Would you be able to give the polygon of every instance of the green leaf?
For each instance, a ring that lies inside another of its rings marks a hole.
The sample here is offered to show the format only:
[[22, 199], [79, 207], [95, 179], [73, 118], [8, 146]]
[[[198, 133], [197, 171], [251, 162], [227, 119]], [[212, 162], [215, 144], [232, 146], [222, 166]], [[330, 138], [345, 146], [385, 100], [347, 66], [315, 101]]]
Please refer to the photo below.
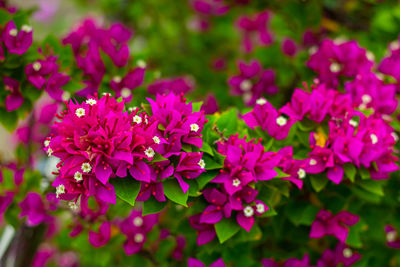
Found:
[[168, 180], [163, 183], [163, 187], [165, 196], [172, 201], [178, 204], [180, 204], [186, 207], [187, 207], [188, 191], [184, 194], [183, 191], [178, 182], [176, 179], [171, 179], [173, 180]]
[[360, 186], [367, 191], [377, 195], [382, 196], [384, 195], [383, 188], [382, 189], [383, 184], [381, 182], [373, 180], [369, 180], [367, 181], [362, 181], [360, 182]]
[[194, 102], [192, 103], [193, 111], [193, 112], [197, 112], [200, 111], [201, 107], [203, 104], [203, 102], [201, 101], [199, 102]]
[[360, 170], [360, 174], [361, 178], [365, 180], [370, 179], [370, 176], [371, 178], [369, 171], [364, 167], [362, 167], [358, 170]]
[[196, 183], [195, 179], [189, 179], [186, 181], [189, 185], [189, 188], [188, 193], [189, 191], [188, 195], [192, 197], [197, 197], [202, 194], [199, 191], [199, 186], [197, 182]]
[[215, 228], [218, 239], [221, 244], [225, 242], [225, 241], [229, 239], [233, 236], [240, 230], [240, 226], [233, 220], [224, 218], [219, 222], [216, 225], [215, 223]]
[[321, 175], [310, 175], [310, 178], [311, 184], [313, 188], [316, 192], [320, 192], [326, 185], [328, 183], [328, 179], [325, 177]]
[[218, 175], [218, 172], [216, 171], [208, 171], [203, 173], [195, 179], [199, 186], [199, 188], [200, 190], [214, 178]]
[[230, 109], [222, 114], [216, 122], [217, 125], [219, 130], [223, 132], [226, 136], [229, 136], [235, 133], [237, 128], [238, 118], [237, 113], [235, 109]]
[[1, 108], [0, 109], [0, 121], [7, 130], [11, 132], [12, 131], [14, 130], [16, 126], [18, 121], [17, 114], [16, 112], [7, 112], [5, 109]]
[[344, 168], [344, 172], [346, 176], [347, 177], [354, 183], [355, 181], [356, 169], [354, 165], [350, 163], [345, 163], [343, 167]]
[[134, 207], [136, 198], [140, 190], [140, 182], [136, 181], [136, 180], [129, 176], [128, 177], [111, 179], [110, 181], [114, 186], [116, 194], [119, 198], [125, 201]]
[[200, 151], [210, 154], [212, 156], [214, 155], [212, 147], [206, 142], [203, 139], [203, 144], [201, 149], [200, 150]]
[[158, 213], [167, 205], [167, 201], [162, 202], [158, 202], [154, 197], [151, 197], [143, 203], [143, 208], [142, 215], [145, 216], [145, 215]]
[[182, 145], [182, 149], [186, 152], [192, 152], [193, 150], [191, 145], [189, 144], [187, 144], [183, 143]]
[[157, 153], [151, 161], [152, 162], [158, 162], [168, 160], [161, 155], [162, 154]]
[[362, 247], [362, 241], [361, 243], [360, 233], [364, 225], [362, 222], [359, 222], [351, 227], [350, 227], [348, 236], [346, 240], [346, 244], [353, 247], [360, 248]]
[[242, 242], [255, 241], [260, 240], [262, 237], [262, 232], [259, 226], [255, 224], [248, 233], [245, 229], [241, 229], [238, 235], [238, 240]]
[[7, 9], [0, 9], [0, 25], [3, 25], [10, 20], [11, 20], [11, 15], [9, 14], [10, 13], [5, 10]]
[[223, 164], [219, 163], [215, 161], [211, 157], [207, 155], [203, 155], [203, 159], [205, 162], [205, 169], [208, 170], [221, 169], [223, 168]]

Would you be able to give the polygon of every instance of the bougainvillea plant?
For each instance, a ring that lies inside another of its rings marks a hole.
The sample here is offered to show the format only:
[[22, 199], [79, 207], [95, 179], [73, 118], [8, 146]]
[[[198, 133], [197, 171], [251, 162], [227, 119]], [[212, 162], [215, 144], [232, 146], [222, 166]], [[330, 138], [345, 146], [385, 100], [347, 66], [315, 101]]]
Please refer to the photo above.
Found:
[[[396, 266], [400, 264], [399, 174], [398, 153], [400, 44], [396, 40], [400, 32], [400, 6], [398, 1], [325, 1], [183, 0], [167, 4], [162, 1], [99, 1], [98, 5], [86, 0], [68, 1], [40, 1], [37, 10], [0, 1], [0, 135], [5, 149], [0, 150], [0, 266], [217, 266], [312, 267], [351, 266]], [[97, 14], [76, 19], [68, 26], [60, 22], [71, 10]]]

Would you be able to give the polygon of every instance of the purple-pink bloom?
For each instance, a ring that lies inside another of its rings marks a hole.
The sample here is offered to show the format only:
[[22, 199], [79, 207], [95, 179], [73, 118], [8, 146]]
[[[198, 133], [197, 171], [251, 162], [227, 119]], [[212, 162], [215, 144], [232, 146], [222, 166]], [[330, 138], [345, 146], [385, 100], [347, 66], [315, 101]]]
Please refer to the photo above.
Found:
[[270, 21], [271, 15], [269, 11], [264, 11], [259, 13], [248, 16], [241, 16], [236, 22], [236, 27], [241, 31], [242, 35], [242, 47], [246, 53], [250, 53], [255, 45], [262, 46], [266, 46], [271, 44], [273, 40], [272, 35], [268, 28], [268, 22]]
[[355, 224], [359, 221], [359, 216], [346, 211], [342, 211], [335, 215], [328, 211], [324, 210], [320, 210], [316, 216], [316, 218], [312, 224], [310, 234], [310, 238], [321, 238], [326, 235], [333, 235], [339, 240], [344, 243], [346, 241], [349, 231], [349, 227]]
[[142, 85], [144, 79], [145, 69], [146, 68], [137, 67], [131, 71], [126, 74], [126, 76], [121, 79], [121, 77], [117, 76], [112, 79], [110, 83], [111, 90], [112, 89], [115, 93], [117, 98], [122, 97], [126, 102], [130, 102], [132, 99], [132, 90]]
[[9, 53], [21, 55], [25, 53], [28, 50], [32, 43], [32, 27], [27, 25], [22, 26], [19, 32], [14, 22], [10, 20], [6, 25], [2, 35], [2, 39]]
[[28, 226], [35, 226], [43, 222], [47, 219], [47, 216], [45, 204], [39, 194], [34, 192], [29, 192], [26, 196], [24, 200], [19, 203], [19, 205], [22, 211], [21, 212], [19, 216], [21, 218], [25, 216], [27, 216], [27, 218], [26, 222]]
[[203, 195], [206, 200], [209, 204], [202, 213], [200, 219], [200, 223], [217, 224], [222, 218], [230, 218], [232, 209], [228, 200], [228, 196], [219, 190], [215, 188], [210, 188], [203, 191]]
[[25, 73], [29, 82], [35, 87], [38, 89], [42, 89], [46, 83], [47, 81], [48, 76], [52, 74], [53, 73], [57, 72], [58, 68], [58, 64], [56, 62], [57, 57], [51, 56], [43, 60], [39, 59], [32, 63], [28, 64], [25, 68]]
[[295, 56], [297, 52], [297, 48], [296, 44], [293, 40], [289, 38], [286, 38], [282, 41], [281, 48], [284, 54], [290, 57], [291, 57]]
[[197, 214], [190, 217], [189, 218], [189, 222], [191, 226], [191, 227], [195, 229], [197, 233], [197, 237], [196, 241], [198, 246], [200, 246], [212, 241], [216, 236], [216, 234], [215, 229], [213, 224], [204, 223], [200, 223], [201, 214]]
[[4, 75], [3, 80], [5, 90], [9, 92], [5, 100], [5, 104], [7, 112], [13, 111], [17, 109], [22, 105], [23, 101], [23, 97], [20, 91], [20, 85], [18, 81]]
[[185, 179], [193, 179], [198, 177], [201, 173], [205, 172], [204, 166], [202, 164], [205, 162], [202, 160], [203, 152], [183, 152], [180, 154], [180, 158], [174, 172], [174, 176], [178, 181], [184, 193], [186, 193], [190, 186], [185, 182]]
[[278, 92], [278, 88], [275, 84], [275, 72], [271, 69], [263, 69], [259, 61], [254, 59], [247, 64], [247, 63], [243, 61], [238, 61], [238, 66], [240, 73], [236, 75], [229, 78], [228, 83], [231, 88], [231, 93], [234, 95], [241, 95], [245, 103], [250, 106], [255, 104], [260, 97], [265, 94], [274, 94]]
[[387, 246], [392, 248], [399, 249], [400, 249], [400, 236], [399, 238], [398, 232], [393, 226], [388, 224], [389, 225], [385, 225], [384, 229], [386, 237], [386, 242]]
[[[206, 265], [199, 260], [198, 260], [194, 258], [189, 258], [188, 261], [188, 267], [206, 267]], [[222, 258], [220, 258], [208, 266], [209, 267], [224, 267], [226, 266], [223, 261]]]
[[148, 85], [148, 91], [149, 93], [154, 95], [161, 94], [167, 94], [171, 92], [172, 93], [179, 94], [183, 93], [184, 94], [193, 90], [194, 86], [194, 82], [190, 79], [187, 77], [177, 77], [175, 78], [169, 78], [159, 79]]
[[111, 223], [107, 221], [104, 221], [99, 227], [98, 232], [90, 231], [89, 234], [89, 242], [95, 247], [99, 247], [103, 246], [109, 242], [111, 235]]

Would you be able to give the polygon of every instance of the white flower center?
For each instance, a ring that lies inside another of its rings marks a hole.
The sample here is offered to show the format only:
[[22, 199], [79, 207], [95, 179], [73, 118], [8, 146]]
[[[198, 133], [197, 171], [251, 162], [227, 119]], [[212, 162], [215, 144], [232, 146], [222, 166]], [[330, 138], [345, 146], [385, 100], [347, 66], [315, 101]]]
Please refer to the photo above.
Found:
[[358, 125], [357, 121], [356, 121], [352, 119], [349, 121], [349, 124], [354, 127], [357, 127]]
[[44, 142], [44, 146], [47, 147], [49, 146], [50, 142], [50, 140], [46, 139]]
[[123, 98], [127, 98], [128, 97], [132, 95], [130, 94], [132, 94], [130, 89], [125, 87], [121, 90], [121, 95]]
[[370, 103], [372, 100], [371, 96], [367, 94], [363, 94], [361, 98], [363, 103], [366, 104]]
[[153, 139], [154, 143], [159, 144], [161, 143], [159, 142], [161, 142], [159, 137], [158, 136], [154, 136]]
[[343, 251], [343, 255], [345, 258], [349, 258], [352, 257], [353, 253], [351, 249], [349, 248], [345, 248]]
[[56, 197], [58, 198], [60, 194], [64, 194], [65, 192], [65, 186], [62, 184], [60, 184], [60, 185], [56, 187]]
[[389, 49], [392, 50], [396, 50], [400, 48], [400, 44], [399, 41], [394, 41], [389, 44]]
[[89, 173], [92, 169], [91, 165], [88, 163], [83, 163], [81, 166], [82, 171], [85, 173]]
[[263, 214], [265, 211], [265, 206], [262, 204], [260, 203], [256, 205], [256, 210], [258, 213]]
[[378, 142], [378, 138], [375, 134], [371, 134], [370, 136], [372, 144], [376, 144]]
[[140, 116], [136, 115], [133, 117], [133, 122], [136, 122], [134, 123], [140, 124], [142, 122], [142, 118]]
[[32, 31], [32, 27], [29, 25], [23, 25], [21, 28], [21, 30], [27, 33], [31, 32]]
[[75, 113], [78, 118], [79, 116], [79, 118], [84, 116], [85, 114], [85, 109], [81, 108], [77, 108]]
[[240, 180], [236, 178], [236, 179], [233, 180], [232, 183], [233, 186], [238, 187], [241, 183], [241, 181]]
[[50, 157], [54, 151], [50, 148], [48, 148], [47, 153], [48, 156]]
[[252, 217], [254, 214], [254, 209], [250, 206], [246, 206], [243, 210], [244, 215], [247, 217]]
[[140, 243], [143, 242], [144, 238], [143, 234], [139, 233], [137, 233], [136, 235], [135, 233], [134, 240], [136, 243]]
[[137, 66], [141, 68], [146, 68], [147, 65], [145, 61], [143, 60], [138, 60], [137, 62]]
[[92, 106], [98, 103], [97, 102], [96, 100], [91, 98], [91, 99], [86, 100], [86, 103]]
[[133, 222], [134, 226], [139, 227], [143, 225], [143, 219], [140, 217], [135, 217], [133, 220]]
[[283, 126], [287, 124], [287, 119], [282, 116], [280, 116], [276, 119], [276, 122], [279, 126]]
[[194, 132], [196, 132], [200, 129], [199, 128], [198, 124], [195, 123], [190, 125], [190, 130]]
[[39, 71], [41, 68], [41, 63], [39, 62], [34, 62], [32, 66], [35, 71]]
[[313, 46], [311, 47], [310, 47], [308, 51], [309, 53], [309, 55], [311, 55], [315, 54], [318, 50], [317, 46]]
[[341, 71], [341, 68], [340, 64], [339, 64], [335, 62], [334, 62], [332, 63], [331, 63], [330, 67], [330, 71], [334, 73], [337, 73]]
[[263, 105], [267, 103], [266, 99], [264, 98], [260, 98], [256, 100], [256, 104], [261, 105]]
[[251, 90], [251, 89], [253, 85], [251, 81], [246, 79], [247, 80], [243, 80], [240, 84], [240, 86], [239, 86], [241, 90], [246, 91], [244, 92]]
[[200, 159], [198, 163], [199, 166], [203, 169], [204, 169], [206, 165], [204, 160], [202, 159]]
[[75, 202], [69, 202], [68, 204], [71, 210], [75, 211], [79, 208], [78, 207]]
[[12, 37], [16, 37], [18, 33], [18, 30], [16, 29], [12, 29], [9, 31], [9, 35], [14, 36]]
[[396, 132], [392, 132], [391, 135], [393, 138], [396, 143], [399, 139], [399, 137]]
[[131, 112], [138, 110], [137, 109], [139, 108], [137, 107], [131, 107], [128, 109], [130, 113]]
[[396, 240], [397, 236], [397, 232], [395, 231], [391, 231], [387, 233], [386, 236], [386, 240], [389, 242], [394, 242]]
[[145, 151], [146, 156], [150, 158], [154, 157], [155, 153], [153, 149], [150, 147], [148, 147]]
[[371, 51], [367, 51], [366, 54], [367, 59], [371, 61], [375, 61], [375, 57], [373, 53]]
[[120, 83], [122, 79], [120, 76], [114, 76], [112, 80], [117, 83]]
[[313, 166], [317, 164], [317, 161], [315, 159], [311, 159], [309, 162], [310, 165]]
[[304, 179], [306, 177], [306, 173], [304, 169], [300, 168], [299, 169], [297, 172], [298, 176], [300, 179]]
[[77, 171], [76, 173], [75, 171], [74, 178], [77, 182], [78, 182], [83, 180], [83, 176], [82, 173]]

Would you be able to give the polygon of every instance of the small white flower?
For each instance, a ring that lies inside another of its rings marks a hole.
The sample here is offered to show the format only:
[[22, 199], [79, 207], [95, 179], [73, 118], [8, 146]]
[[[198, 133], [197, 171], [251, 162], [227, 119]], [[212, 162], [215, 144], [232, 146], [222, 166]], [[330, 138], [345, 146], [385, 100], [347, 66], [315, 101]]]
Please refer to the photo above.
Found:
[[332, 63], [331, 63], [330, 67], [330, 71], [334, 73], [337, 73], [341, 71], [341, 68], [340, 64], [339, 64], [335, 62], [334, 62]]
[[127, 98], [128, 97], [132, 95], [130, 94], [132, 94], [130, 89], [125, 87], [121, 90], [121, 95], [123, 98]]
[[49, 146], [50, 142], [49, 138], [48, 140], [47, 138], [44, 142], [44, 146], [47, 147]]
[[148, 118], [146, 116], [145, 120], [145, 124], [148, 124]]
[[254, 214], [254, 209], [250, 206], [246, 206], [243, 210], [244, 215], [247, 217], [252, 217]]
[[110, 98], [111, 94], [109, 93], [105, 92], [101, 94], [104, 96], [109, 96]]
[[198, 163], [199, 166], [203, 169], [204, 169], [206, 165], [204, 160], [202, 159], [200, 159]]
[[253, 85], [251, 81], [246, 79], [247, 80], [243, 80], [240, 84], [239, 86], [241, 90], [246, 91], [244, 92], [251, 90], [251, 89]]
[[86, 103], [92, 106], [98, 103], [97, 102], [96, 100], [91, 98], [92, 99], [88, 99], [87, 98]]
[[351, 249], [349, 248], [345, 248], [343, 251], [343, 255], [345, 258], [349, 258], [352, 257], [353, 253]]
[[367, 59], [371, 61], [375, 61], [375, 57], [373, 53], [371, 51], [367, 51], [366, 54]]
[[79, 109], [76, 109], [75, 113], [78, 118], [79, 116], [79, 118], [84, 116], [85, 114], [85, 109], [81, 108], [77, 108]]
[[367, 107], [365, 103], [361, 103], [359, 106], [360, 111], [361, 110], [365, 110]]
[[306, 173], [304, 169], [300, 168], [299, 168], [297, 172], [298, 176], [300, 179], [304, 179], [306, 177]]
[[199, 128], [198, 124], [195, 123], [190, 125], [190, 130], [194, 132], [196, 132], [200, 129]]
[[134, 240], [136, 243], [140, 243], [143, 242], [144, 238], [143, 234], [139, 233], [137, 233], [136, 235], [135, 233]]
[[136, 115], [133, 117], [133, 122], [136, 122], [134, 123], [140, 124], [142, 122], [142, 118], [140, 116]]
[[81, 166], [82, 171], [85, 173], [89, 173], [92, 169], [91, 165], [90, 164], [86, 162], [87, 163], [83, 163]]
[[361, 98], [363, 103], [366, 104], [370, 103], [372, 101], [372, 97], [370, 95], [366, 94], [363, 94]]
[[79, 208], [78, 207], [75, 202], [69, 202], [68, 204], [71, 210], [75, 211]]
[[233, 186], [238, 187], [241, 183], [241, 181], [240, 180], [236, 178], [236, 179], [233, 180], [232, 183]]
[[147, 65], [145, 61], [143, 60], [138, 60], [137, 62], [137, 66], [141, 68], [146, 68]]
[[154, 150], [150, 147], [148, 147], [145, 151], [146, 156], [150, 158], [153, 158], [155, 154]]
[[159, 137], [158, 136], [154, 136], [153, 139], [154, 143], [159, 144], [160, 144], [161, 141]]
[[16, 37], [18, 33], [18, 30], [16, 29], [12, 29], [9, 31], [9, 35], [14, 36], [12, 37]]
[[400, 48], [400, 44], [399, 41], [394, 41], [389, 44], [389, 49], [392, 50], [396, 50]]
[[287, 119], [282, 116], [280, 116], [276, 119], [276, 122], [279, 126], [283, 126], [287, 124]]
[[317, 161], [315, 159], [311, 159], [309, 162], [310, 165], [313, 166], [317, 164]]
[[47, 154], [49, 157], [53, 155], [52, 154], [54, 151], [50, 148], [48, 148], [47, 153]]
[[396, 240], [397, 236], [397, 232], [395, 231], [391, 231], [387, 233], [386, 236], [386, 240], [389, 242], [394, 242]]
[[21, 30], [27, 33], [31, 32], [32, 31], [32, 27], [29, 25], [23, 25], [21, 28]]
[[65, 186], [62, 184], [60, 184], [60, 185], [56, 187], [56, 196], [58, 199], [60, 194], [64, 194], [65, 192]]
[[112, 79], [114, 82], [119, 83], [121, 82], [122, 78], [119, 76], [114, 76]]
[[352, 119], [349, 121], [349, 124], [354, 127], [357, 127], [358, 125], [357, 121], [356, 121]]
[[258, 213], [263, 214], [265, 211], [265, 206], [262, 204], [260, 203], [256, 205], [256, 210]]
[[308, 51], [309, 53], [309, 55], [313, 55], [314, 54], [318, 51], [318, 47], [317, 46], [314, 46], [310, 47]]
[[37, 62], [34, 62], [32, 66], [35, 71], [39, 71], [41, 68], [41, 63], [36, 61]]
[[247, 103], [251, 100], [253, 95], [252, 94], [251, 92], [245, 92], [242, 96], [243, 101], [246, 103]]
[[78, 182], [83, 180], [83, 176], [81, 172], [77, 171], [76, 173], [75, 171], [74, 178], [77, 182]]
[[264, 98], [260, 98], [256, 100], [256, 104], [261, 105], [263, 105], [267, 103], [266, 99]]
[[396, 143], [399, 139], [399, 137], [396, 132], [392, 132], [391, 135], [393, 138]]
[[135, 217], [133, 220], [133, 222], [134, 226], [139, 227], [143, 225], [143, 219], [140, 217]]
[[63, 92], [62, 96], [61, 97], [63, 101], [68, 101], [70, 99], [71, 95], [69, 92]]
[[375, 134], [371, 134], [370, 136], [372, 144], [376, 144], [378, 142], [378, 138]]
[[137, 107], [131, 107], [127, 110], [129, 110], [129, 112], [133, 112], [137, 110], [139, 108]]

